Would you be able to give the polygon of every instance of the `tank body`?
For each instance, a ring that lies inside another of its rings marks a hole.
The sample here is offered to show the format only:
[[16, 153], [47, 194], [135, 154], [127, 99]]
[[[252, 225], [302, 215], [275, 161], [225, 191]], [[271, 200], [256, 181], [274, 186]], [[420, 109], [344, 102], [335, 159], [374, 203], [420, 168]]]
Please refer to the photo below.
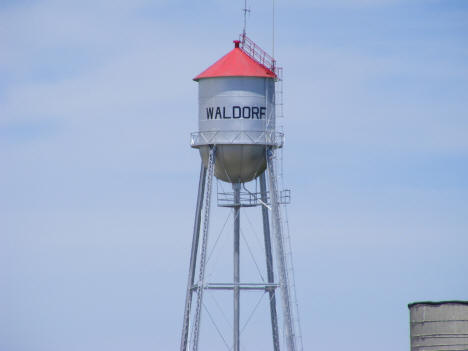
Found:
[[217, 178], [230, 183], [247, 182], [262, 174], [266, 167], [266, 149], [270, 147], [278, 148], [283, 146], [283, 133], [275, 133], [275, 82], [277, 78], [274, 59], [256, 46], [254, 51], [244, 51], [241, 47], [241, 41], [235, 40], [232, 50], [194, 78], [199, 85], [199, 104], [198, 131], [191, 134], [191, 146], [199, 149], [203, 163], [207, 166], [210, 147], [216, 144], [216, 156], [214, 174]]
[[[255, 132], [275, 129], [274, 106], [274, 80], [270, 78], [254, 77], [216, 77], [203, 79], [199, 81], [199, 131], [205, 131], [228, 132], [236, 131], [251, 132]], [[221, 133], [215, 140], [220, 142], [227, 141], [222, 138], [229, 134]]]
[[437, 351], [468, 350], [468, 301], [447, 301], [445, 302], [418, 302], [408, 305], [410, 312], [410, 329], [411, 351]]
[[[265, 149], [269, 139], [275, 133], [275, 88], [274, 79], [262, 77], [213, 77], [199, 80], [199, 133], [206, 138], [208, 143], [217, 145], [215, 169], [215, 176], [224, 181], [232, 183], [237, 182], [244, 182], [254, 179], [264, 171], [266, 166]], [[203, 163], [207, 164], [209, 145], [203, 145], [199, 148]]]

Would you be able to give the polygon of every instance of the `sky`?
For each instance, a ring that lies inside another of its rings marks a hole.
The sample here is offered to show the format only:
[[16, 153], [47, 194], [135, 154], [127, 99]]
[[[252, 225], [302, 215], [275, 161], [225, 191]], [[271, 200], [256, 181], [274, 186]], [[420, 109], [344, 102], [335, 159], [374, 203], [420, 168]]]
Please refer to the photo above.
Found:
[[[210, 0], [202, 2], [153, 0], [115, 1], [1, 0], [0, 5], [0, 303], [0, 351], [175, 350], [179, 345], [200, 162], [198, 152], [189, 147], [189, 134], [197, 129], [197, 84], [191, 79], [229, 51], [242, 28], [242, 1]], [[288, 215], [294, 258], [297, 295], [305, 350], [409, 350], [409, 318], [407, 304], [414, 301], [468, 300], [468, 45], [468, 2], [460, 0], [294, 0], [276, 2], [275, 56], [284, 70], [284, 128], [286, 139], [283, 155], [285, 184], [293, 193]], [[246, 33], [267, 51], [272, 52], [272, 2], [251, 0]], [[243, 350], [259, 350], [259, 336], [268, 341], [268, 325], [258, 319], [252, 332], [244, 334]], [[213, 241], [229, 213], [225, 209], [213, 208]], [[220, 340], [205, 317], [204, 349], [216, 348], [210, 339]], [[241, 219], [246, 239], [254, 243], [257, 234], [249, 235], [248, 222]], [[242, 272], [253, 277], [256, 269], [246, 265]], [[220, 241], [230, 245], [229, 232]]]

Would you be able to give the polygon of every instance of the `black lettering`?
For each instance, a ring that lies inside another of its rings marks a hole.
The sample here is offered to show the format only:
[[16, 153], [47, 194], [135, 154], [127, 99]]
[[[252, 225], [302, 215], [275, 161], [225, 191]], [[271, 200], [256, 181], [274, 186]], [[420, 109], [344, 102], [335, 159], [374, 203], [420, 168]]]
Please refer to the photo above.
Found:
[[221, 112], [220, 107], [218, 107], [216, 108], [215, 119], [217, 119], [219, 115], [220, 120], [221, 118]]
[[241, 117], [241, 107], [239, 106], [233, 106], [232, 110], [233, 114], [232, 112], [232, 118], [237, 119]]
[[[248, 106], [244, 106], [242, 110], [243, 118], [247, 119], [250, 118], [251, 112], [250, 107]], [[246, 112], [247, 110], [247, 114]]]
[[260, 119], [264, 119], [266, 114], [266, 107], [260, 107]]
[[210, 108], [206, 108], [207, 115], [207, 119], [213, 119], [213, 107], [208, 107]]
[[258, 120], [260, 118], [259, 115], [259, 108], [257, 107], [252, 107], [252, 120], [255, 116]]
[[226, 119], [231, 119], [231, 116], [226, 116], [225, 111], [226, 113], [226, 107], [223, 107], [223, 118]]

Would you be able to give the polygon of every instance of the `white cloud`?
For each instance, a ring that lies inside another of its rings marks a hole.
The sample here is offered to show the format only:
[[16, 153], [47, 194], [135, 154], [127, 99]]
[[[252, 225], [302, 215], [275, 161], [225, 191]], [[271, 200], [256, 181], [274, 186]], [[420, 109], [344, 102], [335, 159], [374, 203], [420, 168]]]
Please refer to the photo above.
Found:
[[395, 4], [402, 3], [404, 0], [327, 0], [319, 0], [313, 1], [301, 0], [283, 1], [284, 6], [289, 6], [293, 7], [300, 6], [308, 8], [342, 8], [379, 7]]
[[[311, 139], [315, 142], [323, 144], [363, 146], [399, 152], [466, 152], [468, 148], [468, 142], [464, 135], [468, 129], [468, 122], [461, 117], [466, 109], [466, 100], [457, 97], [460, 93], [457, 86], [452, 87], [449, 82], [468, 82], [468, 75], [463, 65], [449, 65], [450, 60], [425, 59], [416, 52], [403, 54], [403, 58], [398, 53], [376, 54], [365, 52], [356, 52], [356, 48], [345, 47], [339, 48], [307, 45], [301, 48], [289, 48], [283, 52], [283, 63], [285, 67], [285, 111], [287, 116], [284, 122], [291, 128], [295, 128], [295, 136], [307, 142]], [[304, 101], [307, 105], [304, 111]]]

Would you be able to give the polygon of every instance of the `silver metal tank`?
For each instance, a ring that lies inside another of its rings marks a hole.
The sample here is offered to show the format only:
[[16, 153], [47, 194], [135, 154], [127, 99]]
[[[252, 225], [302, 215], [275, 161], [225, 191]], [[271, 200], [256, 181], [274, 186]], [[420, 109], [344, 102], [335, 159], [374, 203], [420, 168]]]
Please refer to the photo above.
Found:
[[235, 41], [236, 45], [233, 50], [201, 74], [195, 78], [199, 85], [199, 132], [192, 133], [191, 146], [199, 149], [203, 162], [207, 165], [210, 145], [217, 145], [214, 174], [217, 178], [230, 183], [247, 182], [262, 174], [266, 167], [265, 150], [267, 146], [281, 147], [283, 140], [282, 135], [275, 132], [275, 74], [270, 70], [256, 61], [239, 48], [239, 42]]
[[410, 329], [411, 351], [468, 351], [468, 301], [445, 301], [441, 302], [416, 302], [408, 305], [410, 312]]

